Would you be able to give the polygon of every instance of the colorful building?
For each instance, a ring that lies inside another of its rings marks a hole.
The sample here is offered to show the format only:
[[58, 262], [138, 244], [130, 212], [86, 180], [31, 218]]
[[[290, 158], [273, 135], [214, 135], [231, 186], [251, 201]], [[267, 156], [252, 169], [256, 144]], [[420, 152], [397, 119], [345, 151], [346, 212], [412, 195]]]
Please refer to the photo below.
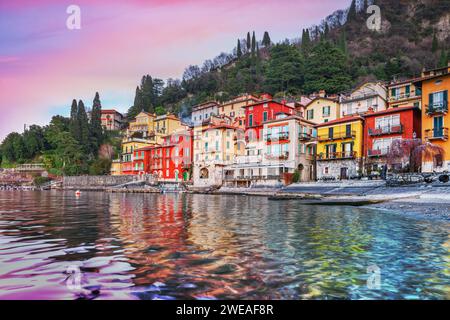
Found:
[[101, 123], [104, 130], [108, 131], [112, 131], [121, 130], [123, 126], [124, 122], [124, 117], [122, 114], [115, 110], [111, 109], [112, 110], [101, 110]]
[[369, 82], [360, 86], [347, 96], [344, 95], [340, 97], [340, 107], [341, 117], [364, 114], [370, 109], [372, 109], [376, 112], [384, 110], [387, 108], [387, 88], [381, 83]]
[[387, 86], [388, 94], [388, 107], [391, 108], [401, 107], [408, 106], [413, 106], [421, 109], [421, 97], [422, 95], [420, 87], [417, 87], [413, 84], [416, 79], [410, 80], [397, 81], [393, 81]]
[[160, 145], [150, 146], [138, 149], [134, 152], [133, 161], [133, 174], [149, 174], [154, 176], [158, 181], [173, 182], [189, 181], [191, 178], [192, 156], [192, 130], [187, 129], [185, 130], [180, 130], [164, 137], [164, 142]]
[[323, 180], [333, 179], [344, 180], [354, 178], [362, 175], [363, 165], [363, 140], [364, 120], [360, 115], [341, 118], [327, 123], [320, 124], [316, 126], [318, 139], [316, 161], [317, 180]]
[[219, 115], [219, 109], [220, 105], [217, 102], [211, 101], [192, 107], [191, 121], [194, 126], [200, 126], [205, 122], [206, 122], [213, 116]]
[[259, 98], [253, 95], [246, 94], [236, 97], [229, 101], [223, 103], [218, 109], [218, 114], [227, 116], [233, 119], [236, 118], [245, 118], [245, 110], [243, 107], [253, 104], [259, 101]]
[[221, 186], [223, 179], [223, 168], [227, 165], [233, 163], [235, 156], [243, 152], [243, 147], [239, 144], [235, 143], [239, 132], [243, 130], [231, 123], [228, 117], [222, 117], [215, 120], [207, 126], [194, 129], [194, 157], [193, 178], [194, 186], [198, 187]]
[[317, 124], [325, 123], [340, 118], [340, 106], [337, 97], [331, 98], [324, 96], [317, 96], [305, 106], [305, 119], [313, 122]]
[[260, 186], [278, 185], [291, 182], [294, 172], [298, 171], [299, 175], [299, 181], [310, 181], [314, 179], [315, 175], [314, 163], [315, 143], [315, 133], [314, 124], [298, 116], [279, 113], [274, 119], [268, 120], [263, 123], [262, 138], [262, 151], [256, 154], [250, 154], [250, 151], [245, 155], [237, 157], [235, 162], [231, 165], [225, 167], [225, 184], [230, 187], [249, 187]]
[[423, 140], [439, 146], [443, 148], [444, 155], [438, 154], [431, 159], [423, 158], [422, 171], [426, 172], [439, 171], [450, 171], [450, 149], [449, 132], [450, 116], [448, 112], [448, 93], [450, 89], [450, 64], [446, 67], [422, 72], [422, 78], [414, 82], [414, 85], [420, 89], [422, 93], [422, 136]]
[[[382, 166], [387, 165], [387, 161], [386, 157], [390, 150], [393, 141], [400, 139], [421, 139], [421, 110], [416, 106], [404, 106], [387, 109], [383, 111], [375, 112], [370, 111], [364, 115], [365, 120], [364, 129], [364, 143], [365, 173], [369, 174], [381, 170]], [[402, 169], [409, 164], [409, 159], [407, 154], [404, 159], [396, 159], [397, 163], [392, 163], [396, 170]]]

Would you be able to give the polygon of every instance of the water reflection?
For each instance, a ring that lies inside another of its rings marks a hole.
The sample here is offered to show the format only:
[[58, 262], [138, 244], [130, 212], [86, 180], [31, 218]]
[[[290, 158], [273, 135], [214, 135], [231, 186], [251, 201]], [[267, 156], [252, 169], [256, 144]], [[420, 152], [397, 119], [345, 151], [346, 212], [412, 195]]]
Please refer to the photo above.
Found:
[[[78, 199], [72, 193], [50, 192], [0, 192], [0, 299], [55, 299], [93, 298], [100, 299], [310, 299], [419, 299], [450, 299], [450, 230], [448, 222], [431, 222], [363, 208], [330, 207], [304, 207], [293, 201], [272, 201], [259, 197], [188, 195], [145, 195], [85, 193]], [[381, 267], [381, 290], [371, 290], [366, 287], [367, 269], [371, 264]], [[67, 268], [75, 267], [82, 271], [81, 286], [75, 289], [67, 286]]]

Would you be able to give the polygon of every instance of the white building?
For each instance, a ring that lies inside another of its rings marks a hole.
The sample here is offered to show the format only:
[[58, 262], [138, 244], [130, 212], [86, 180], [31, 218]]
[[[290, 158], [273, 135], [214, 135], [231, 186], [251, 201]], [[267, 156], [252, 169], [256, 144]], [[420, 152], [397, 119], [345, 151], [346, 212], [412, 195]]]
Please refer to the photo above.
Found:
[[381, 83], [368, 82], [360, 86], [356, 89], [349, 95], [340, 97], [340, 105], [341, 117], [367, 113], [368, 109], [372, 107], [374, 112], [386, 110], [387, 106], [387, 90], [385, 86]]
[[211, 117], [215, 115], [219, 115], [219, 109], [220, 105], [218, 103], [211, 101], [212, 102], [207, 102], [196, 106], [192, 108], [192, 111], [191, 120], [194, 126], [198, 126], [209, 120]]

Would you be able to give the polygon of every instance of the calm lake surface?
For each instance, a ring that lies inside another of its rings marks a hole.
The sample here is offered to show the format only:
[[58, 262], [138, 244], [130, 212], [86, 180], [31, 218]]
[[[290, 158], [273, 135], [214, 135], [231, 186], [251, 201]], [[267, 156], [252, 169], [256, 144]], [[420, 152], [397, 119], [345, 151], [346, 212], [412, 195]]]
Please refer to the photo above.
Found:
[[[443, 221], [432, 221], [366, 208], [301, 206], [295, 201], [270, 201], [262, 197], [160, 194], [150, 195], [84, 193], [78, 198], [71, 192], [16, 192], [0, 191], [0, 299], [309, 299], [450, 299], [450, 223]], [[368, 267], [377, 265], [380, 269], [380, 287], [366, 286], [369, 276]]]

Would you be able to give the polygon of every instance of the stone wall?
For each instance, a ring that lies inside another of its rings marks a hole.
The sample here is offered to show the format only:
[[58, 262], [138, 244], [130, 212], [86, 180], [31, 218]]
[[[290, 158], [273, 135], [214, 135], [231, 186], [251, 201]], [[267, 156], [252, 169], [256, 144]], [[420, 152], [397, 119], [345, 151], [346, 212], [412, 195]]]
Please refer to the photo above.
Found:
[[107, 187], [111, 187], [130, 182], [135, 181], [139, 181], [143, 178], [139, 176], [129, 175], [124, 175], [122, 176], [68, 176], [63, 178], [63, 187], [69, 189], [102, 189]]
[[[362, 169], [360, 165], [360, 161], [356, 160], [331, 160], [327, 161], [317, 161], [317, 176], [318, 180], [325, 178], [330, 178], [332, 177], [338, 180], [341, 176], [341, 168], [347, 168], [347, 176], [350, 178], [358, 175], [360, 170]], [[325, 168], [328, 168], [328, 173], [325, 173]]]

